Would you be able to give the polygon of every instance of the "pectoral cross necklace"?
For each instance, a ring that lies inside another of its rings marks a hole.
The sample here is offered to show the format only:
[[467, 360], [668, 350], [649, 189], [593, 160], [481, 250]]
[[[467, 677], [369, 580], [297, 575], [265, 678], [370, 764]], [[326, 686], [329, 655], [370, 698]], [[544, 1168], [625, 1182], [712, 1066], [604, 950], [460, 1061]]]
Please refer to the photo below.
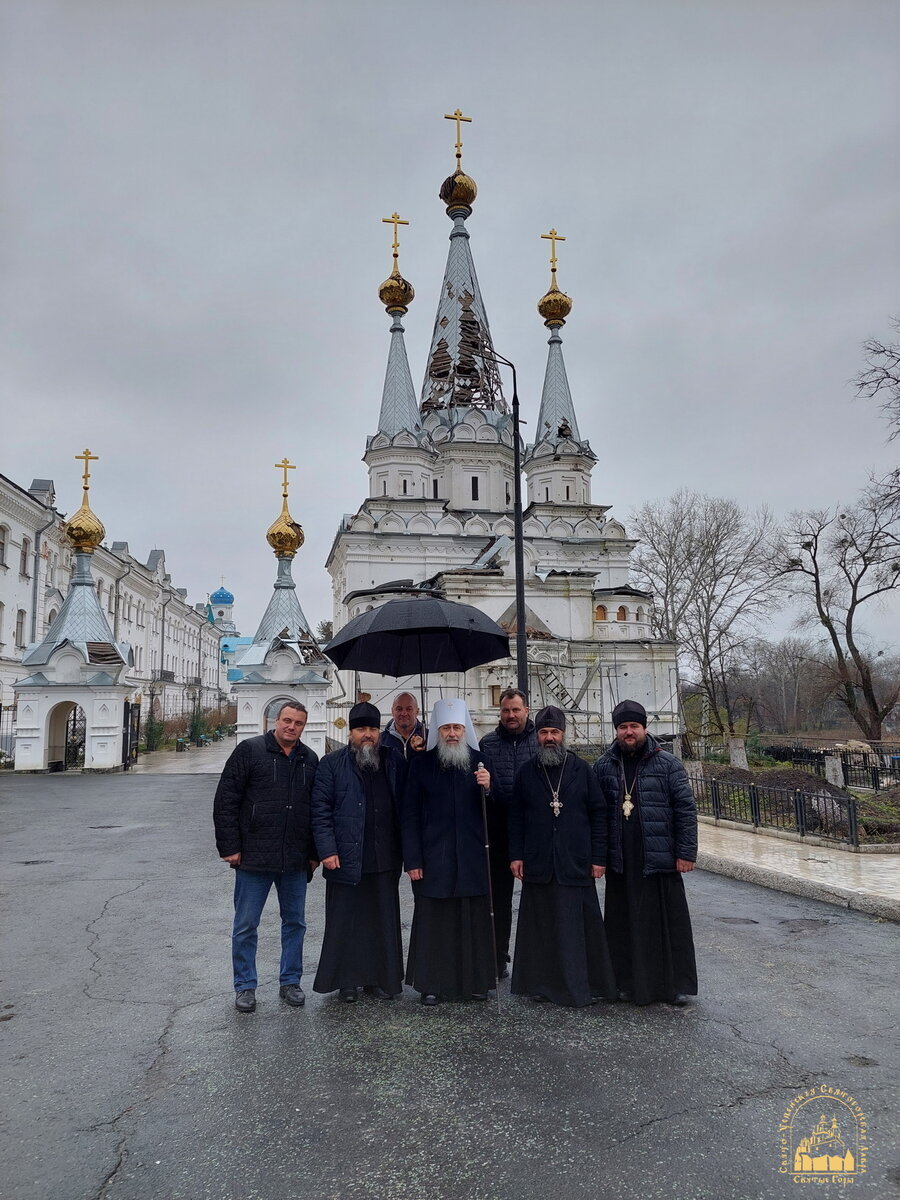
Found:
[[553, 788], [545, 766], [542, 767], [552, 798], [549, 805], [555, 817], [558, 817], [563, 806], [559, 798], [564, 773], [568, 757], [563, 762], [557, 788]]
[[[637, 784], [638, 772], [635, 768], [635, 773], [630, 788], [628, 787], [627, 782], [624, 782], [624, 799], [622, 805], [622, 811], [627, 820], [630, 816], [635, 807], [631, 799], [632, 794]], [[623, 781], [624, 779], [624, 769], [623, 771]]]

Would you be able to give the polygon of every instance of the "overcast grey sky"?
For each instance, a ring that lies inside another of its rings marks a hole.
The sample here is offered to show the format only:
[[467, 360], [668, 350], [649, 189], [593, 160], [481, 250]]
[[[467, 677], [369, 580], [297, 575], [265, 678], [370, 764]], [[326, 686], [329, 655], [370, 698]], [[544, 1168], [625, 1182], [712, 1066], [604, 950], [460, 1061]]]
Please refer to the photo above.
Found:
[[887, 335], [898, 301], [900, 177], [900, 6], [893, 0], [682, 0], [572, 3], [315, 0], [4, 0], [0, 30], [3, 178], [0, 280], [1, 470], [26, 487], [33, 476], [54, 477], [62, 510], [79, 503], [77, 453], [87, 444], [97, 454], [92, 500], [112, 539], [127, 539], [136, 557], [163, 546], [174, 581], [199, 601], [226, 576], [242, 632], [254, 632], [276, 573], [264, 535], [280, 504], [276, 460], [298, 463], [290, 504], [308, 537], [294, 564], [302, 604], [312, 622], [331, 615], [330, 584], [323, 565], [340, 518], [367, 495], [363, 447], [377, 420], [390, 325], [375, 294], [390, 265], [390, 228], [380, 222], [396, 208], [412, 224], [402, 231], [401, 268], [418, 293], [405, 322], [414, 383], [421, 383], [450, 229], [436, 190], [453, 165], [454, 125], [441, 117], [459, 106], [466, 114], [464, 166], [479, 184], [471, 242], [497, 349], [517, 363], [524, 418], [535, 421], [548, 337], [534, 308], [548, 282], [546, 229], [561, 231], [559, 282], [575, 302], [563, 339], [580, 428], [598, 453], [593, 496], [625, 521], [630, 506], [686, 486], [784, 512], [842, 501], [897, 459], [873, 404], [852, 399], [863, 338]]

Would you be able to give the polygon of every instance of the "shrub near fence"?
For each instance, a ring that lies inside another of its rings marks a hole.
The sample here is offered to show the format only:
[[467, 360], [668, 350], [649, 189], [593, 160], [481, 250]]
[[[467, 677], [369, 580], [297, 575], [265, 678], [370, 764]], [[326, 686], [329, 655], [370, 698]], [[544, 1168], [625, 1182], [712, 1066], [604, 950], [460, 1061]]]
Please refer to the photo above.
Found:
[[823, 839], [859, 845], [858, 815], [855, 797], [844, 798], [823, 792], [814, 793], [752, 784], [745, 784], [691, 775], [690, 779], [699, 813], [717, 818], [756, 826], [795, 832], [801, 835], [813, 834]]

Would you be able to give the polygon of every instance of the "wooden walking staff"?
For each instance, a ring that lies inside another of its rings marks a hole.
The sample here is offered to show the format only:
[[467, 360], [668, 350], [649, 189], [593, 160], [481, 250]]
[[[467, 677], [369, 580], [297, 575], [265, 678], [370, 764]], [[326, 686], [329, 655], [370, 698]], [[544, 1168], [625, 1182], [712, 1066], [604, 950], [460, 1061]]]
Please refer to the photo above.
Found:
[[[485, 845], [485, 858], [487, 877], [489, 905], [491, 936], [493, 955], [495, 986], [495, 992], [498, 1014], [501, 1012], [499, 981], [499, 965], [497, 959], [497, 946], [494, 913], [494, 900], [491, 876], [490, 851], [490, 842], [488, 830], [486, 792], [484, 787], [480, 785], [483, 826]], [[478, 762], [476, 770], [485, 770], [484, 762]]]

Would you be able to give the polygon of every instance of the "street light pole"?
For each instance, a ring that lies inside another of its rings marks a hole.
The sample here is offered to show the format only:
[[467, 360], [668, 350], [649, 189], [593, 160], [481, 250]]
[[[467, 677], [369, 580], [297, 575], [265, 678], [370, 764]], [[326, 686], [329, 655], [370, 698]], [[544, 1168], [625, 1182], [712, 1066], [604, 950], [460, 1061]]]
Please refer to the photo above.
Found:
[[516, 669], [518, 689], [528, 696], [529, 688], [525, 618], [524, 550], [523, 510], [522, 505], [519, 400], [517, 390], [517, 376], [514, 364], [492, 349], [492, 354], [484, 356], [510, 368], [512, 375], [512, 407], [514, 454], [514, 492], [513, 496], [516, 632]]

